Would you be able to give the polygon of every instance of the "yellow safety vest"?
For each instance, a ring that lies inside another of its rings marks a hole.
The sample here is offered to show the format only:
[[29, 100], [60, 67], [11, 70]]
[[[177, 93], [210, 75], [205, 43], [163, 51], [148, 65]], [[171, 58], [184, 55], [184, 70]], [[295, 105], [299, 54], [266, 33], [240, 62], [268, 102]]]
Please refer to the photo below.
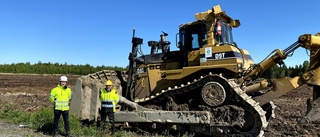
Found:
[[69, 101], [71, 98], [71, 90], [70, 88], [66, 88], [66, 89], [60, 85], [58, 85], [58, 86], [52, 89], [50, 95], [50, 101], [55, 103], [55, 110], [59, 110], [64, 111], [69, 110]]
[[103, 111], [112, 110], [114, 112], [116, 112], [116, 105], [119, 101], [119, 97], [118, 94], [115, 89], [113, 89], [109, 92], [107, 92], [105, 88], [101, 90], [100, 101], [101, 99], [101, 108]]

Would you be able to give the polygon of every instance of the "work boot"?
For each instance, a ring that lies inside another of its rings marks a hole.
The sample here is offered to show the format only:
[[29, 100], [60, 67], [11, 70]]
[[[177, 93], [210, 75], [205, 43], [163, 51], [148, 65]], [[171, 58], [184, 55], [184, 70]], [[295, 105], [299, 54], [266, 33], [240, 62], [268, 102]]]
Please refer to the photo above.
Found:
[[56, 130], [53, 134], [53, 137], [58, 137], [58, 132]]
[[115, 132], [114, 127], [112, 127], [111, 130], [111, 134], [113, 137], [114, 134], [114, 130]]
[[66, 137], [71, 137], [70, 134], [69, 130], [67, 133], [66, 131]]

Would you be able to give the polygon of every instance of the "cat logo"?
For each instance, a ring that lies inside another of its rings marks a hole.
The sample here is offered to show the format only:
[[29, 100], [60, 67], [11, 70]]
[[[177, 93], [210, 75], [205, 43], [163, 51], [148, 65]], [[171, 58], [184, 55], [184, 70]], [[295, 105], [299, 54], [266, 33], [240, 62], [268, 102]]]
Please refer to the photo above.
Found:
[[225, 53], [219, 53], [215, 54], [215, 59], [221, 59], [225, 58]]

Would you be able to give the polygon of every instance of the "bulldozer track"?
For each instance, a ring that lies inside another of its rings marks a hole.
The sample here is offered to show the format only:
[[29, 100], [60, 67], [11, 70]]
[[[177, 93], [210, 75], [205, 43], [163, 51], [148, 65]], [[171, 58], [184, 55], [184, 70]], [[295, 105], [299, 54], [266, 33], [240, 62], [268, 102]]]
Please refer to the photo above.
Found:
[[200, 76], [200, 78], [199, 79], [195, 79], [191, 82], [187, 82], [187, 84], [186, 85], [182, 84], [179, 86], [170, 87], [166, 90], [162, 90], [161, 92], [151, 96], [144, 98], [135, 100], [136, 103], [157, 102], [159, 102], [169, 97], [170, 96], [172, 96], [192, 91], [195, 91], [195, 89], [200, 88], [207, 83], [212, 81], [216, 81], [222, 83], [228, 89], [226, 90], [232, 91], [233, 99], [246, 106], [251, 106], [246, 108], [246, 112], [247, 111], [253, 115], [254, 121], [255, 122], [254, 127], [252, 127], [250, 131], [242, 132], [241, 131], [229, 133], [227, 131], [223, 131], [224, 133], [228, 133], [226, 136], [263, 136], [264, 132], [263, 130], [268, 124], [266, 116], [265, 117], [266, 112], [260, 107], [259, 103], [256, 102], [242, 90], [241, 90], [239, 86], [234, 80], [235, 79], [230, 79], [228, 80], [219, 75], [218, 75], [210, 73], [208, 75], [204, 76]]

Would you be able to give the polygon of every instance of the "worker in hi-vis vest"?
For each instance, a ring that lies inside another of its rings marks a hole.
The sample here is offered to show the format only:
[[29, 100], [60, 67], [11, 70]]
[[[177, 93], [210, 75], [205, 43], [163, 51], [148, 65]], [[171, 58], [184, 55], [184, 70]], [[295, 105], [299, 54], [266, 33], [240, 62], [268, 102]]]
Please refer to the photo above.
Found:
[[70, 130], [68, 116], [69, 118], [69, 102], [71, 98], [71, 90], [67, 85], [67, 81], [68, 81], [66, 76], [61, 76], [60, 78], [60, 82], [57, 87], [56, 87], [51, 90], [50, 96], [50, 100], [53, 104], [54, 102], [54, 124], [53, 135], [54, 137], [58, 136], [58, 124], [61, 114], [63, 117], [66, 134], [69, 137], [70, 135]]
[[103, 126], [104, 127], [106, 120], [107, 115], [108, 117], [110, 122], [112, 126], [111, 129], [111, 133], [114, 134], [115, 127], [114, 120], [114, 112], [116, 112], [116, 106], [119, 101], [119, 96], [115, 89], [114, 89], [112, 85], [113, 85], [111, 80], [107, 80], [105, 84], [106, 88], [103, 88], [101, 91], [100, 97], [101, 103], [101, 108], [100, 112], [101, 116], [101, 122]]

